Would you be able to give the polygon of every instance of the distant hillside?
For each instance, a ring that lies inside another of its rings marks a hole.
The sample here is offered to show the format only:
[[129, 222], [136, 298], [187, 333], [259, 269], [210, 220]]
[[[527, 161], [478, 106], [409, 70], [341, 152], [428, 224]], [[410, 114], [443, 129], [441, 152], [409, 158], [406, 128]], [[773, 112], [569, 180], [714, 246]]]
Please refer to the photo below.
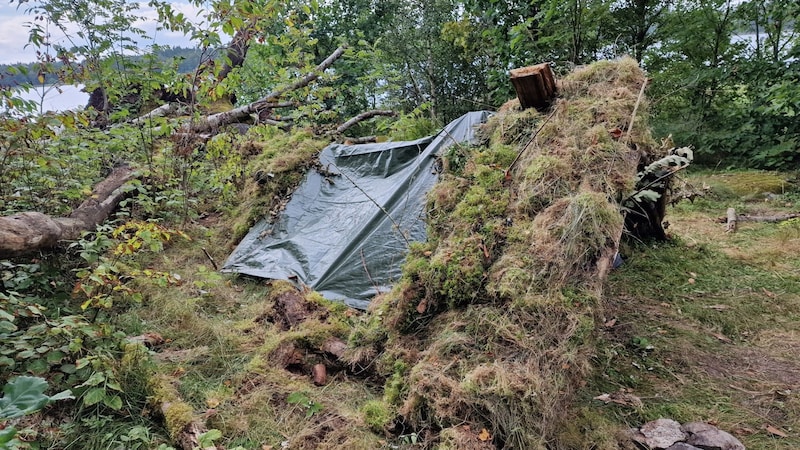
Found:
[[[37, 62], [31, 63], [4, 64], [0, 65], [0, 86], [5, 87], [14, 87], [25, 83], [36, 84], [43, 83], [38, 78], [40, 70], [41, 64]], [[201, 53], [199, 49], [194, 48], [172, 47], [161, 48], [156, 52], [156, 56], [164, 63], [169, 63], [176, 59], [180, 60], [178, 67], [179, 72], [186, 73], [195, 69], [199, 65]], [[53, 84], [59, 81], [56, 72], [64, 65], [60, 62], [56, 62], [53, 66], [51, 73], [44, 73], [44, 84]], [[142, 57], [138, 56], [131, 59], [135, 61], [140, 60]]]

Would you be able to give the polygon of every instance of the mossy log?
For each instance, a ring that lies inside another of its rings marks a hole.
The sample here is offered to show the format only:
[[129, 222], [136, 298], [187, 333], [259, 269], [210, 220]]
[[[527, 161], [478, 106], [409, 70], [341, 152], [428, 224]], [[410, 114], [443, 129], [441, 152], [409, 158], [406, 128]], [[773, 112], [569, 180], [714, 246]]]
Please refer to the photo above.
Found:
[[0, 218], [0, 258], [11, 258], [55, 247], [60, 241], [77, 239], [83, 231], [94, 229], [99, 224], [106, 220], [126, 194], [122, 186], [136, 177], [136, 172], [128, 165], [115, 168], [108, 177], [96, 185], [90, 197], [79, 206], [67, 217], [54, 217], [38, 212], [26, 212]]
[[197, 449], [208, 450], [215, 450], [219, 447], [214, 445], [201, 447], [200, 442], [200, 436], [208, 430], [194, 411], [192, 407], [181, 398], [176, 385], [179, 381], [165, 375], [159, 375], [150, 380], [150, 389], [152, 393], [149, 400], [161, 414], [170, 437], [179, 448], [185, 450], [193, 450]]

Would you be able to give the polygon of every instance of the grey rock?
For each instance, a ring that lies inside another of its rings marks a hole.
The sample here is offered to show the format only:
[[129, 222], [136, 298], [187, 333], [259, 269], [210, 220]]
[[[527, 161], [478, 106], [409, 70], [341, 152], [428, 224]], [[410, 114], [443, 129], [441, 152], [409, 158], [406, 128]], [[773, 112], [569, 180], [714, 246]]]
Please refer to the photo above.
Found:
[[709, 431], [718, 430], [718, 428], [710, 424], [703, 422], [688, 422], [681, 426], [682, 431], [690, 435], [698, 433], [705, 431]]
[[681, 425], [674, 420], [662, 418], [645, 424], [640, 428], [640, 432], [645, 438], [645, 444], [652, 449], [666, 449], [678, 442], [686, 439], [686, 435], [681, 429]]
[[716, 429], [699, 432], [690, 436], [685, 442], [689, 444], [704, 450], [745, 450], [745, 446], [737, 439], [729, 433]]

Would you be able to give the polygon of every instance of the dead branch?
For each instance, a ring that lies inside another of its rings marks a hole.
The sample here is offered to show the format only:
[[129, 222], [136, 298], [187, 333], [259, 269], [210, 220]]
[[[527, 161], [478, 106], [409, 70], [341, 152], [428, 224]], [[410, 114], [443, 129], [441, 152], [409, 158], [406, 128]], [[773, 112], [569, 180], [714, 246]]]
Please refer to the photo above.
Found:
[[251, 41], [252, 36], [255, 29], [255, 18], [245, 26], [237, 30], [228, 46], [224, 63], [222, 68], [216, 77], [218, 81], [224, 80], [232, 70], [242, 66], [246, 57]]
[[736, 230], [737, 216], [736, 212], [734, 208], [727, 208], [727, 214], [726, 233], [734, 233]]
[[260, 108], [265, 109], [283, 108], [288, 107], [294, 107], [298, 106], [298, 103], [293, 101], [286, 101], [282, 102], [261, 103]]
[[179, 110], [178, 104], [174, 103], [167, 103], [150, 111], [150, 112], [140, 116], [130, 121], [135, 124], [140, 124], [152, 119], [156, 117], [161, 117], [166, 116], [175, 112]]
[[336, 133], [340, 134], [359, 123], [377, 116], [395, 116], [396, 112], [389, 110], [371, 110], [359, 114], [345, 122], [336, 129]]
[[126, 165], [114, 169], [108, 177], [96, 185], [90, 197], [86, 200], [67, 217], [53, 217], [37, 212], [26, 212], [0, 218], [0, 259], [19, 256], [37, 251], [55, 247], [59, 241], [77, 239], [83, 231], [92, 230], [109, 216], [126, 194], [122, 186], [136, 177], [136, 172], [130, 167]]
[[207, 258], [208, 258], [212, 265], [215, 271], [218, 271], [218, 265], [209, 253], [206, 248], [202, 247], [201, 249]]
[[271, 125], [272, 125], [283, 130], [288, 130], [291, 126], [291, 124], [287, 122], [278, 121], [273, 119], [260, 119], [259, 122], [264, 124]]
[[344, 54], [345, 48], [339, 47], [313, 70], [291, 84], [277, 88], [262, 98], [249, 104], [227, 111], [207, 116], [188, 126], [189, 130], [196, 132], [202, 132], [216, 129], [223, 125], [229, 124], [258, 111], [263, 108], [268, 104], [276, 102], [280, 97], [289, 92], [302, 88], [306, 86], [318, 78], [320, 74], [330, 67], [336, 60]]
[[[800, 218], [800, 213], [786, 213], [788, 214], [783, 214], [764, 216], [752, 216], [744, 214], [735, 215], [735, 222], [756, 222], [777, 223], [793, 219]], [[730, 219], [730, 208], [726, 217], [720, 217], [716, 219], [716, 223], [727, 223]]]
[[377, 136], [372, 135], [370, 136], [366, 136], [355, 138], [347, 138], [344, 143], [346, 145], [356, 145], [377, 142]]

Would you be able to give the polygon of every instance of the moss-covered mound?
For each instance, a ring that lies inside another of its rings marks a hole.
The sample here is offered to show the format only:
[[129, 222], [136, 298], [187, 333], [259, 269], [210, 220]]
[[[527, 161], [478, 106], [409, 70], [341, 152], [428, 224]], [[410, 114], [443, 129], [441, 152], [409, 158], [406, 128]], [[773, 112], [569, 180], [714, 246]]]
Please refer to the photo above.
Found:
[[561, 96], [549, 112], [521, 111], [514, 100], [505, 106], [483, 128], [484, 143], [474, 148], [452, 148], [447, 155], [447, 175], [430, 195], [429, 243], [413, 248], [401, 281], [392, 292], [375, 301], [372, 316], [350, 337], [353, 359], [380, 354], [378, 367], [388, 379], [384, 401], [399, 414], [394, 424], [444, 448], [512, 448], [525, 449], [574, 447], [575, 442], [566, 443], [560, 433], [570, 419], [572, 394], [591, 370], [589, 361], [604, 281], [623, 230], [620, 202], [633, 191], [636, 170], [656, 156], [654, 142], [646, 125], [647, 106], [640, 93], [645, 77], [634, 60], [626, 59], [596, 63], [569, 75], [560, 85]]

